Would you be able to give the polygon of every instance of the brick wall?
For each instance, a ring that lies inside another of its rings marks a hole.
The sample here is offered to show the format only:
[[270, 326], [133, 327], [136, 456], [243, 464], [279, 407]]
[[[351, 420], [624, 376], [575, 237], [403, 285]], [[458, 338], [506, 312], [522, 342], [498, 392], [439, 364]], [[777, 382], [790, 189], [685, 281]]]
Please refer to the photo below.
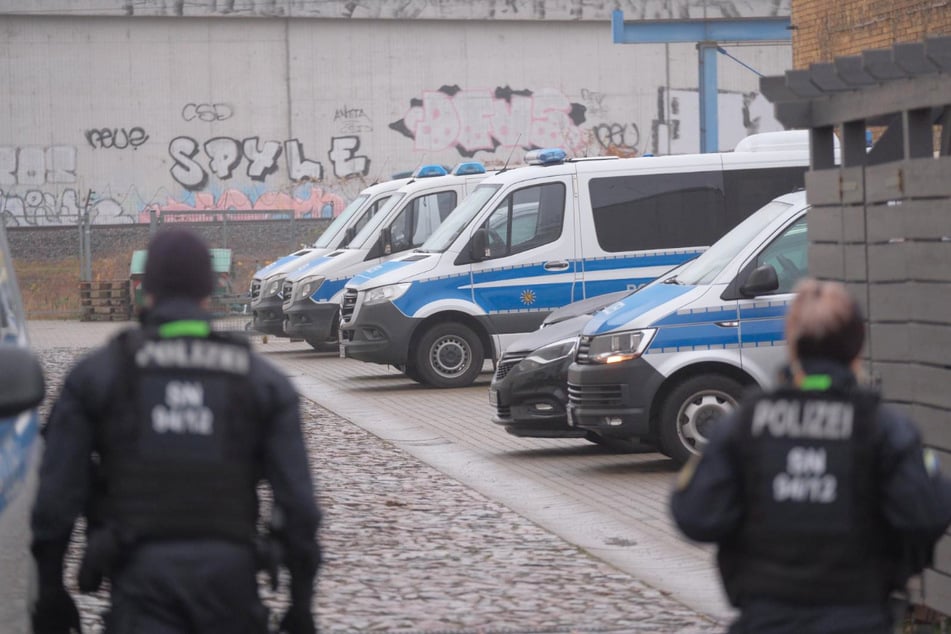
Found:
[[794, 27], [793, 38], [793, 63], [796, 68], [806, 68], [810, 63], [831, 61], [838, 56], [859, 54], [863, 50], [887, 48], [897, 43], [920, 41], [926, 37], [951, 34], [951, 0], [793, 0], [791, 20]]

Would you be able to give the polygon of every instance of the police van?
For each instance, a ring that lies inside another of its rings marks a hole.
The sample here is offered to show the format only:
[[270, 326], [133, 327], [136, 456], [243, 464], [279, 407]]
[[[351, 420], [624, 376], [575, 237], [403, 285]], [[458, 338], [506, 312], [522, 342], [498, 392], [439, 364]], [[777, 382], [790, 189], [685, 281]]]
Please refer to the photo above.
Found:
[[549, 312], [573, 301], [642, 285], [678, 264], [694, 257], [749, 214], [779, 194], [801, 187], [808, 160], [808, 135], [801, 131], [748, 136], [730, 153], [656, 157], [567, 159], [563, 150], [534, 150], [525, 157], [530, 166], [488, 177], [431, 237], [412, 253], [364, 271], [348, 284], [342, 302], [342, 355], [366, 361], [394, 365], [419, 382], [438, 387], [469, 386], [481, 372], [485, 358], [494, 358], [517, 335], [534, 330]]
[[376, 214], [353, 238], [348, 246], [319, 256], [286, 276], [281, 291], [284, 333], [289, 337], [302, 338], [319, 351], [337, 351], [340, 295], [345, 283], [355, 274], [367, 268], [421, 245], [458, 204], [487, 176], [484, 166], [477, 162], [460, 163], [450, 174], [439, 165], [424, 165], [400, 188], [390, 193], [390, 198]]
[[356, 235], [382, 207], [393, 193], [408, 182], [408, 178], [390, 180], [365, 188], [334, 220], [323, 232], [311, 248], [302, 249], [280, 258], [255, 272], [250, 286], [250, 308], [252, 312], [252, 328], [259, 332], [276, 336], [283, 336], [284, 316], [282, 310], [283, 298], [282, 293], [284, 282], [289, 273], [306, 266], [325, 254], [347, 246]]
[[669, 276], [599, 311], [585, 324], [568, 372], [568, 421], [571, 426], [611, 439], [638, 439], [655, 443], [661, 451], [680, 463], [703, 449], [717, 417], [733, 409], [743, 390], [750, 385], [769, 386], [778, 376], [785, 357], [784, 320], [795, 283], [807, 273], [807, 205], [804, 191], [776, 198], [735, 227], [700, 256]]
[[4, 632], [29, 632], [30, 628], [28, 621], [30, 584], [36, 577], [30, 573], [34, 566], [29, 547], [30, 539], [29, 522], [36, 483], [39, 458], [38, 421], [36, 409], [44, 395], [44, 378], [39, 362], [30, 350], [25, 317], [3, 226], [0, 222], [0, 558], [4, 572], [0, 592], [0, 620]]

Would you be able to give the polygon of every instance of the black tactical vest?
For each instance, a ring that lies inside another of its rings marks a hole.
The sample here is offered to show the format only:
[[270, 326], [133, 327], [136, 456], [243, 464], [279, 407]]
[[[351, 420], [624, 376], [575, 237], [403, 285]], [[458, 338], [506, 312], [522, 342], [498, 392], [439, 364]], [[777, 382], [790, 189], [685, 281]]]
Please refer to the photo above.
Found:
[[214, 333], [207, 337], [159, 338], [156, 333], [130, 329], [116, 339], [122, 368], [110, 414], [98, 423], [101, 486], [96, 503], [105, 521], [117, 528], [127, 540], [211, 537], [250, 542], [254, 537], [258, 512], [256, 486], [261, 477], [262, 429], [249, 378], [250, 350], [246, 343]]
[[743, 473], [745, 515], [740, 533], [719, 548], [719, 563], [727, 593], [735, 606], [756, 598], [815, 605], [879, 602], [887, 595], [893, 573], [884, 519], [879, 510], [880, 480], [876, 458], [881, 440], [877, 419], [878, 397], [856, 389], [850, 391], [805, 392], [788, 389], [766, 395], [744, 405], [740, 410], [735, 459]]

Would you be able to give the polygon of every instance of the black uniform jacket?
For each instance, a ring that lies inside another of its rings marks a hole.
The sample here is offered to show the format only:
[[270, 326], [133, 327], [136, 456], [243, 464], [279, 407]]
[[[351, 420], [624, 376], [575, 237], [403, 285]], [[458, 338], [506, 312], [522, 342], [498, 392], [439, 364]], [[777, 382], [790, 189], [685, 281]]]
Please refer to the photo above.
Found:
[[[95, 451], [95, 425], [109, 410], [108, 405], [118, 383], [117, 376], [121, 369], [120, 357], [115, 340], [83, 357], [69, 373], [51, 412], [45, 431], [45, 450], [40, 471], [40, 481], [32, 519], [33, 544], [67, 544], [75, 520], [87, 507], [92, 491], [90, 460]], [[301, 431], [298, 396], [288, 379], [260, 355], [252, 353], [249, 373], [254, 397], [266, 419], [259, 422], [264, 428], [261, 471], [273, 490], [274, 502], [283, 509], [286, 520], [284, 539], [289, 558], [312, 563], [314, 570], [319, 559], [316, 532], [320, 519]], [[160, 303], [143, 317], [143, 323], [152, 326], [172, 321], [208, 319], [208, 315], [192, 302], [170, 299]]]

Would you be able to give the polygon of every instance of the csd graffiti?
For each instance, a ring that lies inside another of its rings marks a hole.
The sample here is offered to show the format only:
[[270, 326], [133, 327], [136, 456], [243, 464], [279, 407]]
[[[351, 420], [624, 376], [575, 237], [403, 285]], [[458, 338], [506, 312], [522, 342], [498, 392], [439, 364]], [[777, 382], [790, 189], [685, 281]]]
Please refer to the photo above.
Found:
[[[181, 136], [173, 139], [169, 146], [169, 153], [174, 162], [170, 172], [175, 181], [189, 191], [205, 189], [211, 174], [222, 180], [231, 180], [244, 162], [243, 172], [250, 180], [261, 182], [278, 170], [280, 156], [284, 156], [288, 177], [292, 182], [305, 182], [322, 181], [324, 174], [323, 164], [306, 157], [302, 143], [297, 139], [289, 139], [282, 143], [275, 141], [262, 141], [257, 137], [249, 137], [242, 140], [226, 137], [211, 138], [202, 145], [190, 137]], [[336, 176], [345, 178], [351, 176], [368, 173], [370, 161], [367, 157], [358, 155], [359, 141], [351, 137], [334, 137], [328, 154]]]
[[391, 123], [390, 128], [414, 140], [416, 151], [437, 151], [455, 147], [461, 156], [472, 157], [479, 150], [492, 152], [500, 146], [511, 147], [517, 145], [524, 148], [558, 146], [577, 151], [585, 147], [585, 136], [579, 126], [585, 121], [585, 106], [571, 102], [558, 91], [513, 90], [508, 87], [500, 87], [493, 90], [462, 90], [457, 86], [444, 86], [437, 90], [424, 93], [422, 97], [411, 101], [410, 108], [401, 120]]

